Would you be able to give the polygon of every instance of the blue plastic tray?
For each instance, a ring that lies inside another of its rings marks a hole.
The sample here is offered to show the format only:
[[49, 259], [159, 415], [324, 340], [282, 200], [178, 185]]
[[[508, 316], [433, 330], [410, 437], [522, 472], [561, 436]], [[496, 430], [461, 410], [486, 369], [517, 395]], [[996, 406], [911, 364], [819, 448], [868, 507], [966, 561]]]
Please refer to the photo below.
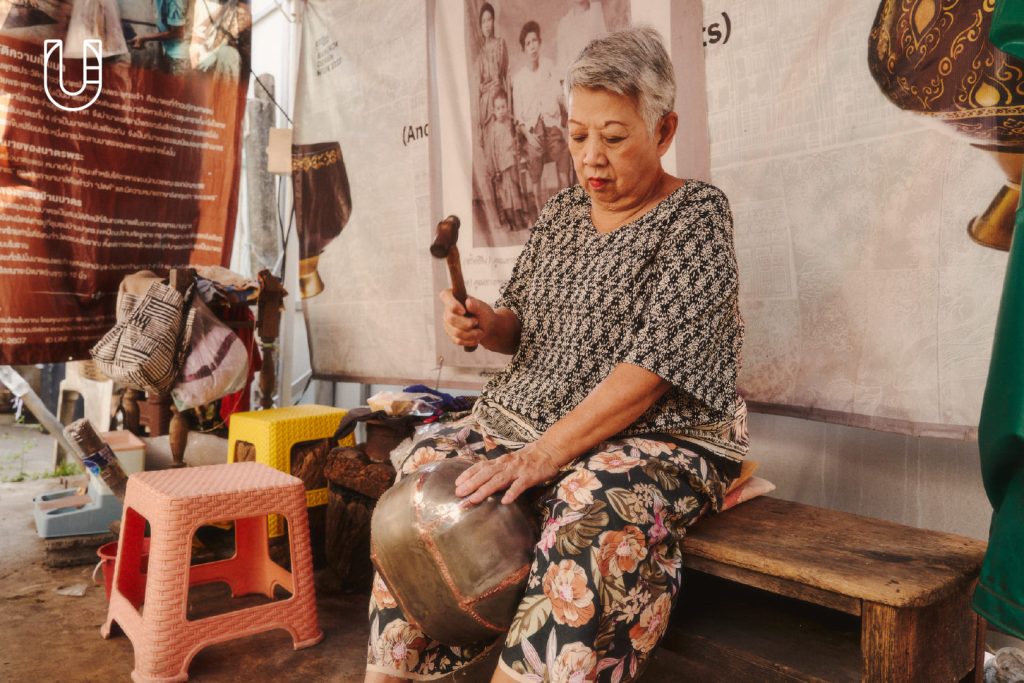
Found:
[[51, 492], [37, 496], [33, 499], [35, 504], [34, 515], [38, 535], [43, 538], [96, 534], [108, 532], [110, 524], [122, 517], [122, 503], [112, 494], [100, 492], [91, 480], [87, 493], [93, 500], [80, 508], [58, 508], [40, 511], [38, 503], [54, 501], [60, 498], [74, 496], [76, 489], [67, 489]]

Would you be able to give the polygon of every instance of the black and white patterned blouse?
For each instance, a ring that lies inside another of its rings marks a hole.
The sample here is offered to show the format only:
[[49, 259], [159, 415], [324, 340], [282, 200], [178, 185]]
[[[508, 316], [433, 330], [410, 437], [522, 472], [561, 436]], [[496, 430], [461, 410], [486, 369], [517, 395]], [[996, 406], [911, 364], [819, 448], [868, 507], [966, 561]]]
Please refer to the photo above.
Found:
[[744, 326], [738, 310], [738, 279], [729, 206], [723, 192], [706, 183], [690, 179], [645, 215], [605, 235], [591, 224], [591, 199], [579, 185], [563, 190], [548, 201], [496, 304], [513, 310], [522, 324], [521, 342], [509, 365], [485, 386], [478, 411], [510, 438], [536, 437], [580, 403], [621, 362], [645, 368], [670, 382], [672, 387], [623, 434], [662, 433], [711, 437], [730, 460], [736, 461], [746, 452], [745, 429], [741, 439], [733, 425], [743, 408], [735, 389]]

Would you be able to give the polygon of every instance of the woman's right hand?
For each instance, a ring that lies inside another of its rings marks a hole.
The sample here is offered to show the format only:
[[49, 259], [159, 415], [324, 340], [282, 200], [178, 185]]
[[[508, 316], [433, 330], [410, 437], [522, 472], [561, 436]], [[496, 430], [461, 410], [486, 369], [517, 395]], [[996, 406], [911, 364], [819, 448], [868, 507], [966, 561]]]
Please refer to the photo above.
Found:
[[457, 301], [450, 288], [441, 292], [439, 296], [444, 306], [443, 323], [445, 331], [453, 342], [461, 346], [471, 346], [482, 345], [482, 341], [493, 329], [496, 316], [494, 309], [486, 303], [468, 296], [465, 307]]

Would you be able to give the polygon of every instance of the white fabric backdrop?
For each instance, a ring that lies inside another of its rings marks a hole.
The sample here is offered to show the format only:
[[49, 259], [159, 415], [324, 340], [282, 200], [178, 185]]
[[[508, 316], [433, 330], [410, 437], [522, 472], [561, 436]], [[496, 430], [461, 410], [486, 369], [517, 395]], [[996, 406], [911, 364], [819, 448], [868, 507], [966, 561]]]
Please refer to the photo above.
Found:
[[[679, 109], [685, 122], [665, 166], [687, 177], [708, 177], [732, 200], [741, 278], [741, 309], [748, 325], [740, 387], [757, 409], [907, 433], [973, 437], [983, 389], [1005, 255], [970, 243], [964, 229], [1002, 183], [1002, 174], [985, 154], [887, 102], [869, 75], [866, 49], [875, 3], [769, 1], [738, 6], [715, 0], [677, 2], [631, 2], [632, 21], [652, 24], [668, 36], [680, 84]], [[417, 0], [367, 4], [351, 0], [309, 0], [296, 117], [297, 142], [340, 141], [352, 185], [353, 219], [320, 259], [326, 292], [305, 302], [314, 370], [318, 376], [375, 381], [438, 381], [447, 386], [478, 386], [504, 359], [482, 351], [470, 355], [446, 342], [438, 324], [436, 291], [447, 286], [447, 273], [426, 252], [437, 220], [451, 213], [461, 216], [463, 262], [470, 294], [491, 301], [521, 247], [473, 245], [471, 85], [467, 65], [467, 10], [463, 2], [422, 3]], [[498, 16], [525, 16], [530, 2], [494, 2]], [[571, 3], [543, 3], [548, 28]], [[504, 27], [510, 59], [521, 58], [518, 37]], [[409, 129], [430, 121], [429, 136], [409, 140]], [[316, 76], [317, 58], [335, 66]]]

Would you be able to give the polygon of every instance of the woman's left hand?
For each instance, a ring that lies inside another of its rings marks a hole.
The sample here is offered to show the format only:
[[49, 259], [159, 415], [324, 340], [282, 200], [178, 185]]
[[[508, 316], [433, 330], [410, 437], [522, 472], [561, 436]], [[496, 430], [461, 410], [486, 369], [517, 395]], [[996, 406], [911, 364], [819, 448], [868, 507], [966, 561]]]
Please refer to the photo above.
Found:
[[479, 504], [492, 494], [507, 489], [501, 500], [503, 504], [511, 503], [521, 494], [529, 488], [552, 480], [559, 472], [559, 464], [563, 459], [557, 450], [540, 441], [526, 445], [520, 450], [489, 460], [477, 462], [458, 477], [456, 481], [456, 495], [463, 498], [468, 497], [466, 502], [473, 505]]

